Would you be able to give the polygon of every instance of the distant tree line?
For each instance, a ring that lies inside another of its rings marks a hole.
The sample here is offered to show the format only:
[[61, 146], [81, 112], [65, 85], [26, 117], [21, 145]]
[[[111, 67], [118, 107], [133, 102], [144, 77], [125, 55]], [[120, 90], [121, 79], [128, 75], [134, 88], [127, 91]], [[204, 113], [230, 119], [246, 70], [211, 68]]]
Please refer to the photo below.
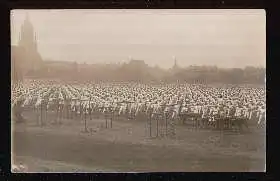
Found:
[[140, 61], [136, 62], [132, 61], [128, 63], [118, 64], [97, 64], [93, 65], [79, 64], [75, 63], [67, 67], [54, 67], [50, 68], [46, 66], [37, 71], [29, 72], [29, 76], [40, 78], [59, 78], [65, 80], [90, 81], [118, 81], [149, 82], [177, 82], [175, 81], [194, 83], [214, 83], [237, 84], [264, 84], [265, 73], [265, 68], [249, 66], [242, 69], [240, 68], [220, 68], [213, 66], [191, 66], [184, 68], [180, 68], [175, 70], [171, 69], [167, 70], [156, 67], [151, 67]]
[[250, 67], [245, 67], [244, 69], [238, 68], [233, 68], [227, 69], [217, 68], [213, 70], [202, 69], [205, 67], [197, 67], [197, 69], [188, 69], [182, 70], [176, 73], [172, 78], [174, 79], [174, 78], [178, 80], [190, 82], [207, 83], [216, 83], [237, 84], [264, 84], [265, 75], [266, 73], [264, 68]]

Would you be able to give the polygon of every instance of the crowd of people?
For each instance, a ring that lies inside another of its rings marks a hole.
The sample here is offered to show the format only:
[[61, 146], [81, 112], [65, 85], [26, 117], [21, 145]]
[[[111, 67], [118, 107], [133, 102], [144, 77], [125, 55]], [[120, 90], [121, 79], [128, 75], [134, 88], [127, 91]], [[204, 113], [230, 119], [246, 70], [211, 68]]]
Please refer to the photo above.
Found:
[[250, 120], [254, 119], [259, 124], [266, 120], [265, 92], [265, 88], [244, 86], [229, 85], [217, 86], [193, 84], [155, 84], [153, 85], [133, 83], [97, 83], [65, 83], [54, 81], [50, 81], [46, 80], [42, 81], [29, 80], [22, 83], [12, 85], [12, 105], [20, 103], [22, 107], [29, 106], [37, 107], [44, 103], [47, 105], [47, 109], [55, 102], [60, 105], [69, 105], [72, 111], [79, 111], [84, 110], [88, 113], [90, 110], [98, 108], [101, 112], [105, 112], [109, 108], [119, 114], [133, 114], [137, 115], [140, 111], [148, 113], [148, 109], [153, 113], [161, 113], [172, 112], [172, 117], [176, 117], [180, 114], [189, 113], [193, 113], [205, 118], [209, 118], [209, 121], [215, 121], [215, 117], [241, 117]]

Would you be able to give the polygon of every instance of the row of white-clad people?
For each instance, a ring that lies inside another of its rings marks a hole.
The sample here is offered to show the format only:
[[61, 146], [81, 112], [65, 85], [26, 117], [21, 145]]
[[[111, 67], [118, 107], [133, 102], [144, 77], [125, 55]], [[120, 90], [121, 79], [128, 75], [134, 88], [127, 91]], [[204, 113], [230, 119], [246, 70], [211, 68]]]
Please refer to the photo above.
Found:
[[[194, 96], [189, 96], [192, 102], [195, 102], [201, 94], [198, 93], [204, 89], [199, 89], [195, 86], [194, 87], [190, 87], [186, 88], [190, 91], [186, 92], [189, 93], [191, 95], [196, 95]], [[108, 94], [110, 93], [108, 90], [103, 92], [102, 87], [101, 87], [97, 89], [97, 92], [99, 92], [97, 101], [102, 103], [104, 100], [108, 99]], [[139, 98], [147, 101], [147, 100], [151, 99], [155, 100], [155, 102], [159, 101], [160, 102], [163, 97], [156, 97], [152, 94], [144, 91], [143, 93], [142, 91], [142, 97]], [[123, 94], [123, 99], [126, 99], [126, 97], [132, 97], [131, 95], [135, 93], [129, 89], [129, 86], [127, 86], [123, 89], [127, 91], [126, 92], [124, 96]], [[80, 88], [81, 92], [75, 88], [73, 88], [72, 87], [71, 92], [76, 92], [76, 93], [75, 97], [79, 97], [84, 91], [85, 93], [87, 89], [81, 89]], [[63, 99], [63, 96], [61, 94], [65, 89], [64, 87], [66, 86], [61, 86], [61, 90], [59, 91], [59, 95], [60, 99]], [[184, 96], [179, 96], [175, 95], [181, 93], [179, 92], [181, 91], [177, 91], [176, 94], [172, 94], [172, 97], [173, 95], [175, 99], [181, 98]], [[216, 103], [217, 95], [216, 97], [212, 97], [210, 103]], [[146, 89], [151, 90], [155, 93], [157, 93], [158, 89], [149, 89], [146, 85], [145, 87]], [[171, 96], [167, 94], [164, 98], [169, 97]], [[119, 92], [115, 92], [117, 96], [116, 97], [118, 96], [120, 91]], [[93, 91], [92, 89], [88, 94], [92, 93]], [[123, 107], [120, 109], [124, 110], [124, 106], [120, 106]], [[183, 88], [178, 89], [182, 91], [183, 91]], [[129, 99], [129, 101], [133, 101], [133, 99]], [[162, 94], [164, 94], [164, 92], [165, 91], [160, 91], [163, 92]], [[211, 97], [211, 94], [207, 96], [209, 97], [210, 96]], [[169, 100], [172, 100], [172, 98], [169, 98]], [[69, 95], [69, 93], [65, 93], [68, 95]], [[68, 96], [71, 97], [72, 97], [72, 95]], [[141, 91], [141, 87], [140, 85], [140, 89]], [[117, 90], [118, 88], [114, 89]], [[114, 95], [115, 94], [111, 95], [114, 96]], [[159, 94], [154, 94], [157, 95]]]
[[[237, 117], [245, 117], [251, 120], [253, 112], [257, 112], [257, 116], [259, 119], [258, 123], [265, 115], [265, 109], [251, 110], [244, 108], [234, 107], [230, 108], [226, 107], [221, 108], [213, 106], [183, 106], [180, 113], [188, 112], [191, 113], [201, 114], [202, 118], [210, 117], [214, 117], [219, 114], [219, 116], [224, 117], [234, 116]], [[86, 113], [88, 113], [90, 108], [97, 108], [95, 107], [103, 108], [103, 113], [108, 107], [112, 107], [114, 111], [115, 110], [119, 109], [119, 114], [125, 113], [126, 110], [129, 109], [129, 113], [132, 113], [132, 110], [136, 115], [145, 104], [143, 103], [133, 103], [129, 104], [123, 103], [119, 104], [115, 102], [113, 103], [105, 102], [101, 102], [97, 99], [90, 101], [86, 98], [88, 97], [83, 97], [85, 101], [71, 101], [71, 106], [72, 110], [76, 110], [80, 111], [80, 108], [85, 109]], [[151, 108], [153, 113], [157, 113], [162, 110], [160, 104], [151, 104], [147, 103], [146, 106], [146, 113]], [[179, 109], [180, 105], [170, 106], [165, 108], [164, 112], [172, 110], [173, 113], [172, 118], [179, 114]], [[38, 96], [35, 105], [37, 108], [41, 104], [42, 100], [42, 96]], [[34, 99], [29, 95], [25, 100], [23, 104], [24, 105], [29, 103]], [[63, 105], [65, 102], [61, 95], [59, 104]], [[233, 115], [229, 115], [231, 110], [235, 109]]]

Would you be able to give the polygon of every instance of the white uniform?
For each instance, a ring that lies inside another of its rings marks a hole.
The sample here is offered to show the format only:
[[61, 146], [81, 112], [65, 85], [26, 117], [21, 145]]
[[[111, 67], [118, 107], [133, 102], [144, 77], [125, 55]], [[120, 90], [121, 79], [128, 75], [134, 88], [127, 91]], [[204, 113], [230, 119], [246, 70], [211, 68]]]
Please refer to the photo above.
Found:
[[215, 108], [212, 114], [213, 114], [213, 121], [215, 121], [215, 116], [218, 115], [218, 110], [219, 109]]
[[220, 116], [223, 117], [227, 116], [226, 115], [226, 111], [225, 110], [221, 110], [220, 112]]
[[172, 115], [172, 119], [173, 118], [180, 113], [179, 112], [180, 105], [175, 105], [174, 107], [174, 111]]
[[141, 103], [140, 102], [137, 106], [135, 115], [136, 114], [137, 116], [139, 111], [142, 107], [144, 105]]
[[236, 117], [240, 117], [241, 115], [241, 111], [243, 111], [239, 108], [236, 108], [236, 111], [234, 116]]
[[125, 111], [126, 109], [126, 104], [122, 104], [119, 111], [119, 115]]
[[210, 115], [209, 119], [210, 123], [212, 121], [214, 121], [214, 112], [215, 112], [214, 108], [210, 108], [209, 116]]
[[38, 98], [36, 103], [35, 106], [37, 109], [41, 104], [43, 100], [41, 99], [43, 98]]
[[261, 109], [259, 112], [259, 116], [258, 123], [259, 125], [261, 123], [262, 119], [266, 119], [266, 114], [265, 116], [266, 110], [265, 109]]
[[230, 115], [230, 108], [226, 108], [225, 111], [226, 117], [229, 117]]
[[202, 106], [198, 106], [198, 113], [201, 113], [202, 109]]
[[188, 108], [186, 107], [182, 107], [181, 112], [183, 113], [187, 112]]
[[250, 110], [249, 113], [249, 119], [251, 120], [252, 119], [253, 111], [254, 110]]
[[202, 112], [202, 118], [206, 118], [207, 117], [206, 113], [207, 115], [207, 107], [205, 107], [207, 106], [203, 107]]
[[244, 113], [244, 117], [248, 119], [249, 119], [250, 115], [250, 113], [248, 109], [249, 108], [245, 108]]

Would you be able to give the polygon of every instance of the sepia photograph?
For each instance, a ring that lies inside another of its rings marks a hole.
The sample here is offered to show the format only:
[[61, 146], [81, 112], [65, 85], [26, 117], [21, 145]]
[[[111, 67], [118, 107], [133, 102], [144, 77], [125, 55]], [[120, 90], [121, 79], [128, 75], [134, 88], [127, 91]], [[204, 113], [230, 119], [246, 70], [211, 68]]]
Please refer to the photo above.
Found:
[[11, 173], [58, 172], [229, 172], [266, 172], [266, 10], [258, 9], [111, 9], [15, 9], [10, 12], [11, 58]]

